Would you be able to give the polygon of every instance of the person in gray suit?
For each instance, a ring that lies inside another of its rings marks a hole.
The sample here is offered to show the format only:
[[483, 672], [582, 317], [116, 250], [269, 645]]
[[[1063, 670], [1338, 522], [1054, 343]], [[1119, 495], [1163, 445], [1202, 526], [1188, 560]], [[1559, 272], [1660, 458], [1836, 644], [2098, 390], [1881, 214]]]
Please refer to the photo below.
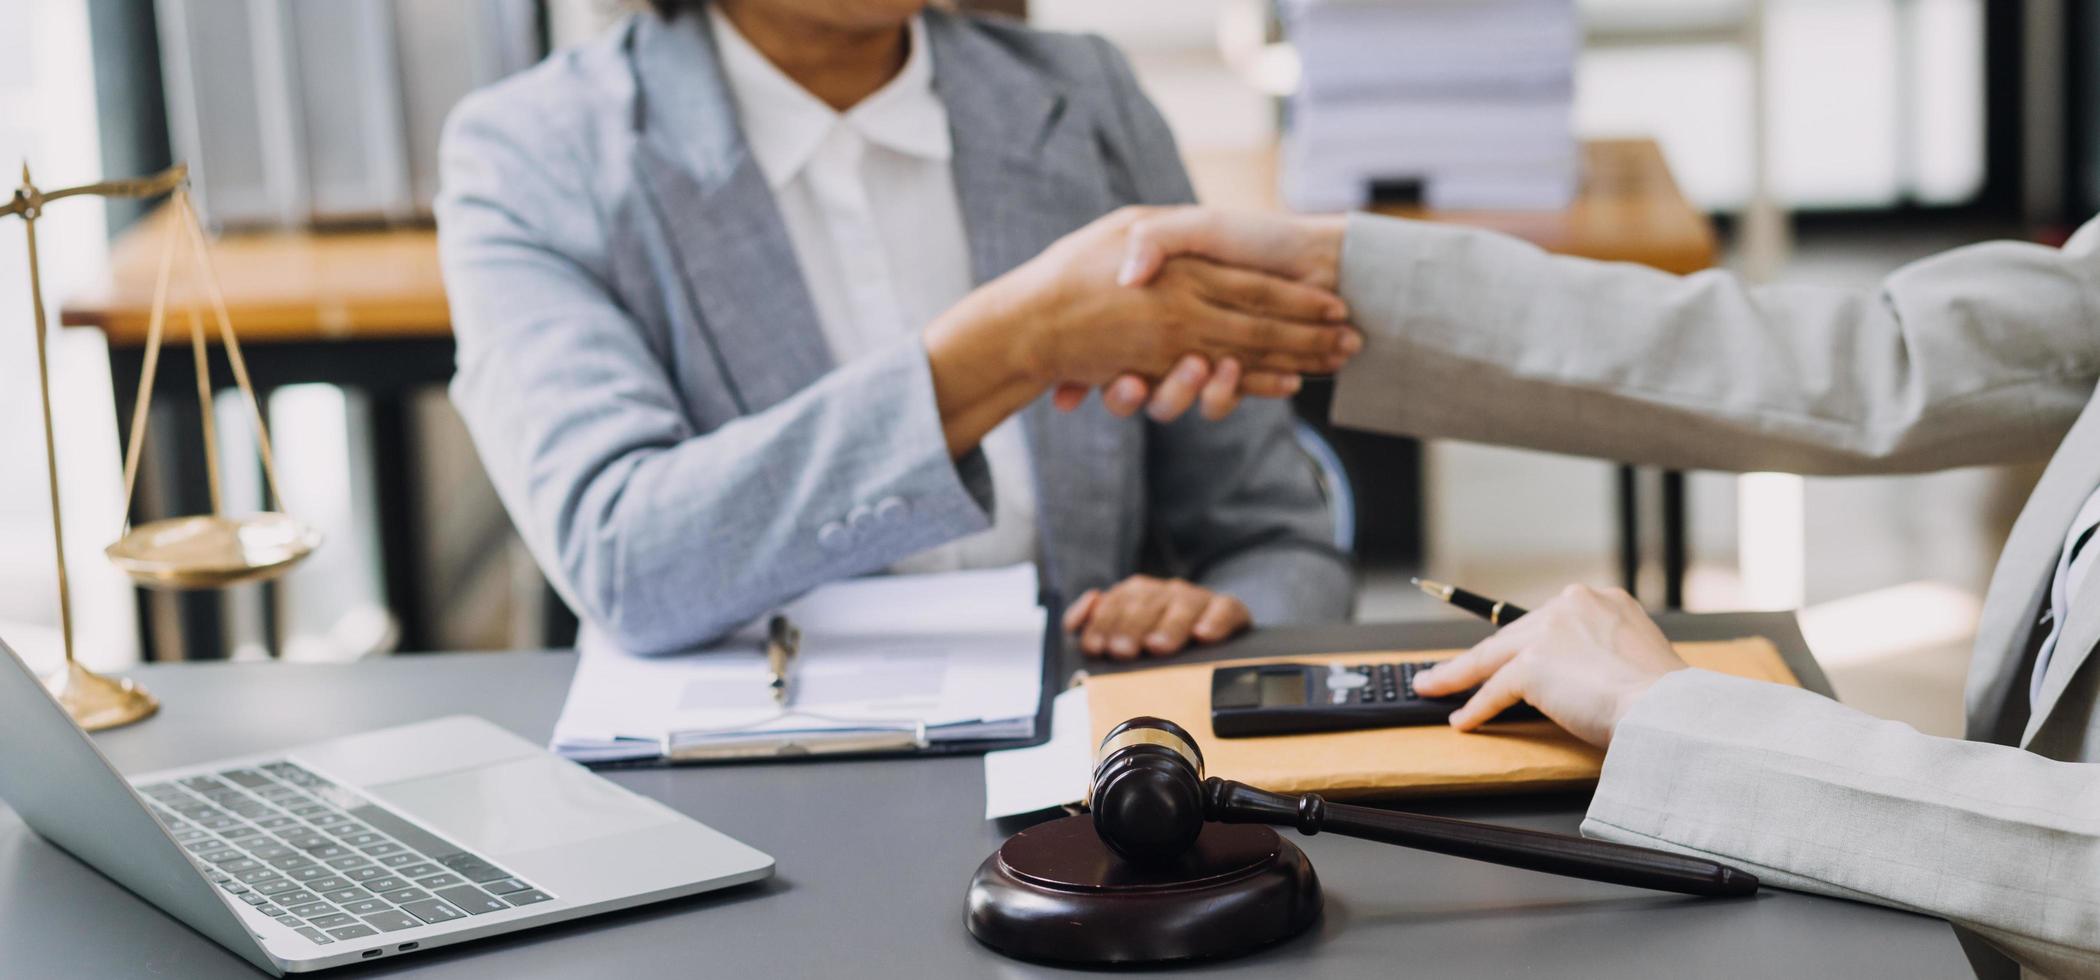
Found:
[[[2100, 976], [2100, 620], [2100, 403], [2100, 218], [2085, 225], [2061, 249], [2014, 241], [1972, 245], [1906, 266], [1871, 291], [1780, 285], [1748, 287], [1722, 271], [1678, 278], [1635, 266], [1561, 258], [1491, 233], [1371, 217], [1296, 219], [1185, 210], [1160, 211], [1138, 221], [1123, 279], [1141, 283], [1167, 254], [1203, 254], [1338, 288], [1367, 339], [1365, 351], [1338, 376], [1334, 421], [1380, 431], [1491, 442], [1683, 468], [1859, 475], [2050, 460], [2003, 551], [1984, 606], [1967, 687], [1968, 739], [1934, 738], [1800, 690], [1687, 668], [1644, 612], [1624, 592], [1572, 588], [1454, 660], [1417, 677], [1416, 688], [1432, 696], [1484, 685], [1451, 722], [1469, 730], [1521, 699], [1608, 753], [1584, 833], [1734, 862], [1786, 887], [1907, 908], [1955, 921], [1980, 973], [2009, 974], [2008, 955], [2031, 975]], [[1172, 416], [1200, 400], [1211, 415], [1232, 409], [1234, 387], [1191, 376], [1159, 384], [1155, 411]], [[1129, 378], [1115, 383], [1119, 411], [1133, 410], [1149, 386]]]
[[1164, 377], [1189, 343], [1250, 360], [1250, 383], [1276, 397], [1295, 390], [1296, 372], [1330, 370], [1359, 343], [1330, 292], [1193, 259], [1142, 290], [1113, 282], [1130, 205], [1192, 199], [1171, 135], [1106, 42], [925, 9], [922, 1], [664, 0], [590, 42], [466, 99], [446, 127], [437, 218], [459, 352], [452, 394], [505, 506], [549, 579], [590, 628], [631, 652], [667, 652], [699, 646], [823, 582], [887, 570], [931, 571], [1041, 561], [1047, 592], [1072, 600], [1065, 622], [1089, 653], [1127, 658], [1220, 639], [1250, 624], [1346, 618], [1354, 588], [1313, 473], [1294, 445], [1287, 405], [1270, 400], [1221, 425], [1124, 420], [1094, 404], [1058, 414], [1040, 396], [1055, 382], [1101, 383], [1123, 369]]

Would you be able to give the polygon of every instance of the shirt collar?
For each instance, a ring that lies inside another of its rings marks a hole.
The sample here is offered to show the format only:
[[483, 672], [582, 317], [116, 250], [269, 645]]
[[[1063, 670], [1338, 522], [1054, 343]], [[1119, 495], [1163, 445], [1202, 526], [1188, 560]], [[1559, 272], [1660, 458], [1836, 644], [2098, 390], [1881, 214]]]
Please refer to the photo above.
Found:
[[842, 115], [807, 91], [761, 54], [717, 8], [707, 5], [723, 70], [737, 105], [745, 141], [772, 188], [777, 190], [794, 180], [835, 126], [845, 124], [870, 142], [902, 154], [940, 162], [949, 160], [953, 152], [946, 111], [933, 89], [933, 69], [923, 18], [915, 15], [909, 23], [909, 51], [905, 65], [891, 80]]

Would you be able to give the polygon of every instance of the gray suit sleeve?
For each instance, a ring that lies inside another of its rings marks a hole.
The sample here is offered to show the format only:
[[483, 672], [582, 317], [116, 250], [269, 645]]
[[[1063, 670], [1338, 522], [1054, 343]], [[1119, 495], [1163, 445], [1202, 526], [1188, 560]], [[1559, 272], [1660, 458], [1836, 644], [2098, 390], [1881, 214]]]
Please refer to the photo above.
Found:
[[1958, 249], [1903, 267], [1875, 290], [1746, 285], [1723, 271], [1678, 278], [1638, 266], [1551, 256], [1523, 242], [1491, 233], [1356, 215], [1345, 238], [1340, 289], [1367, 336], [1366, 350], [1340, 375], [1333, 415], [1340, 424], [1380, 431], [1475, 440], [1686, 468], [1833, 473], [1903, 472], [2047, 458], [2091, 396], [2100, 365], [2100, 225], [2090, 225], [2064, 249], [2002, 241]]
[[1666, 677], [1635, 703], [1617, 730], [1582, 831], [1589, 836], [1715, 858], [1754, 872], [1771, 885], [1930, 913], [1970, 928], [2028, 966], [2049, 976], [2091, 976], [2100, 971], [2100, 766], [2056, 761], [2013, 747], [1927, 736], [1899, 723], [1880, 720], [1803, 690], [1687, 669]]
[[1193, 415], [1156, 430], [1148, 446], [1153, 528], [1162, 538], [1173, 570], [1211, 589], [1240, 598], [1261, 626], [1346, 621], [1354, 610], [1354, 580], [1346, 562], [1332, 545], [1333, 519], [1319, 491], [1310, 464], [1293, 441], [1291, 411], [1286, 402], [1251, 402], [1223, 422], [1209, 422]]
[[497, 114], [472, 100], [454, 117], [443, 146], [444, 193], [439, 202], [441, 256], [460, 350], [452, 393], [506, 507], [541, 565], [586, 620], [626, 649], [649, 654], [703, 643], [821, 582], [871, 572], [915, 551], [988, 527], [988, 477], [974, 454], [959, 468], [946, 449], [926, 357], [916, 337], [840, 368], [780, 404], [703, 433], [696, 430], [658, 352], [664, 346], [622, 308], [604, 283], [603, 240], [581, 164], [524, 140]]
[[[1245, 602], [1257, 623], [1267, 625], [1345, 621], [1354, 611], [1354, 581], [1347, 562], [1332, 545], [1333, 522], [1310, 465], [1291, 438], [1292, 414], [1287, 402], [1261, 401], [1248, 404], [1226, 420], [1212, 423], [1192, 414], [1170, 425], [1147, 424], [1149, 527], [1161, 539], [1173, 572]], [[1123, 135], [1117, 177], [1128, 182], [1127, 198], [1149, 204], [1186, 204], [1195, 198], [1168, 125], [1142, 91], [1124, 58], [1104, 41], [1097, 41]]]

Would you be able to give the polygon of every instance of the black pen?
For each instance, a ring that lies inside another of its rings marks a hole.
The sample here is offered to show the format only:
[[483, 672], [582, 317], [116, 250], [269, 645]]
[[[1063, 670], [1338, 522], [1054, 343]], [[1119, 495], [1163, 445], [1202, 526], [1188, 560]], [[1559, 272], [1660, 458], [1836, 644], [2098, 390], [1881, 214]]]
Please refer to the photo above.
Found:
[[1506, 601], [1493, 599], [1439, 582], [1412, 577], [1411, 582], [1424, 593], [1487, 620], [1497, 628], [1505, 626], [1526, 614], [1527, 610]]

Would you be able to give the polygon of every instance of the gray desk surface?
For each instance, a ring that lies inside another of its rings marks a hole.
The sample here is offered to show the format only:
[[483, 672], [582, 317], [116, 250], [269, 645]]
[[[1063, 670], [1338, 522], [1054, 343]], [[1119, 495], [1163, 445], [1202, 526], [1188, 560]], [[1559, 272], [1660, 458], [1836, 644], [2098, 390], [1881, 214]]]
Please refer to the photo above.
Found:
[[[488, 977], [1032, 977], [1058, 971], [1001, 959], [970, 940], [962, 925], [963, 890], [975, 866], [1018, 824], [983, 822], [981, 764], [975, 756], [902, 760], [621, 771], [610, 777], [769, 852], [778, 860], [778, 876], [764, 884], [351, 969], [345, 974]], [[1569, 880], [1337, 838], [1304, 841], [1326, 888], [1325, 920], [1305, 937], [1204, 972], [1310, 978], [1379, 976], [1724, 977], [1967, 977], [1970, 972], [1951, 929], [1937, 920], [1771, 889], [1749, 901], [1707, 902]], [[233, 664], [150, 666], [136, 674], [165, 700], [158, 718], [99, 738], [120, 768], [141, 772], [454, 713], [477, 713], [536, 740], [549, 736], [574, 660], [558, 653], [398, 657], [344, 666]], [[219, 977], [257, 975], [250, 967], [28, 832], [10, 810], [0, 811], [0, 974], [25, 977]], [[1449, 647], [1482, 635], [1475, 623], [1448, 622], [1272, 631], [1236, 643], [1236, 654]], [[1566, 831], [1576, 828], [1584, 802], [1580, 795], [1437, 803], [1421, 809]], [[1686, 640], [1763, 633], [1780, 641], [1813, 685], [1828, 688], [1806, 657], [1790, 617], [1732, 615], [1666, 619], [1672, 634]]]

